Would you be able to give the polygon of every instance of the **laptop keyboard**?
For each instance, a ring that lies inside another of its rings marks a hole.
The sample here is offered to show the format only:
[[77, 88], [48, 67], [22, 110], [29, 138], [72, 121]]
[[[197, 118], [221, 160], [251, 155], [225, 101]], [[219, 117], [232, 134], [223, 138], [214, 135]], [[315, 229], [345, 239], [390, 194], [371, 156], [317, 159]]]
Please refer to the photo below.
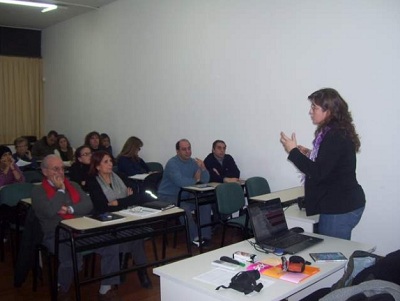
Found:
[[302, 235], [292, 235], [285, 237], [278, 240], [274, 242], [274, 245], [278, 246], [283, 249], [293, 245], [299, 243], [308, 239], [308, 238]]

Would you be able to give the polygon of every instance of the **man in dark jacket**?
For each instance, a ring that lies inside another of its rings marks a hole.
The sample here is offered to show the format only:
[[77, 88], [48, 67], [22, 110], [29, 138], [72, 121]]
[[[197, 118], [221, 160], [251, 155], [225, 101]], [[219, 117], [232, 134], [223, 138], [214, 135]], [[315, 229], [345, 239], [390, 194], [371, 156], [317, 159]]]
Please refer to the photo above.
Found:
[[58, 134], [56, 131], [52, 130], [47, 134], [48, 135], [43, 137], [35, 143], [32, 149], [32, 155], [35, 159], [40, 160], [41, 160], [46, 156], [54, 153], [54, 151], [56, 147], [57, 138]]
[[232, 156], [226, 153], [226, 145], [224, 141], [220, 140], [213, 141], [212, 149], [212, 153], [209, 154], [204, 161], [206, 167], [210, 174], [210, 182], [217, 182], [221, 183], [234, 182], [239, 182], [240, 172]]

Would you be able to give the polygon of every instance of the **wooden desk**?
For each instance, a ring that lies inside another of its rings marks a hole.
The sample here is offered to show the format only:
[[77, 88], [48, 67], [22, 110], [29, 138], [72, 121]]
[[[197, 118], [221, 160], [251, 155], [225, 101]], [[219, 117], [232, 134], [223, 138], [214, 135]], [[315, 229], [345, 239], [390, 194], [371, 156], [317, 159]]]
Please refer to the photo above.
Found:
[[[124, 219], [107, 222], [102, 222], [86, 217], [81, 217], [73, 219], [63, 220], [56, 229], [55, 250], [55, 262], [57, 263], [60, 242], [70, 244], [74, 271], [74, 279], [76, 296], [76, 300], [80, 300], [80, 286], [84, 284], [136, 270], [140, 268], [162, 264], [191, 256], [191, 248], [185, 211], [176, 207], [171, 209], [155, 214], [144, 217], [138, 217], [118, 212], [117, 213], [126, 217]], [[162, 259], [151, 262], [144, 266], [139, 266], [119, 271], [109, 275], [103, 275], [88, 280], [80, 281], [77, 264], [77, 253], [85, 251], [93, 250], [97, 248], [155, 236], [158, 235], [165, 235], [169, 232], [177, 231], [182, 229], [186, 230], [187, 254], [166, 258], [165, 243], [163, 249]], [[57, 271], [55, 271], [54, 277], [53, 296], [57, 297]], [[185, 221], [183, 225], [174, 222], [168, 223], [168, 220], [178, 218], [183, 217]]]
[[[211, 262], [223, 256], [232, 256], [233, 252], [238, 251], [243, 251], [257, 254], [259, 260], [268, 257], [280, 258], [274, 255], [261, 253], [257, 251], [247, 241], [242, 242], [225, 247], [177, 262], [153, 269], [153, 273], [160, 276], [161, 300], [166, 301], [172, 300], [177, 301], [229, 300], [247, 301], [249, 300], [276, 301], [288, 298], [288, 300], [298, 300], [306, 296], [310, 293], [320, 288], [330, 286], [339, 279], [343, 274], [344, 262], [340, 262], [319, 264], [312, 263], [320, 268], [320, 272], [308, 278], [297, 284], [282, 280], [272, 278], [262, 275], [260, 279], [266, 279], [270, 284], [259, 292], [250, 297], [231, 289], [215, 290], [216, 286], [193, 279], [195, 277], [212, 270]], [[318, 244], [303, 251], [298, 254], [307, 260], [313, 262], [309, 255], [310, 252], [317, 252], [340, 251], [348, 257], [356, 250], [373, 251], [375, 246], [314, 234], [309, 234], [315, 236], [324, 238], [324, 242]]]
[[291, 188], [270, 193], [252, 197], [251, 200], [254, 201], [266, 201], [277, 198], [280, 198], [283, 206], [287, 203], [291, 203], [291, 205], [285, 209], [285, 215], [287, 222], [289, 228], [296, 227], [301, 227], [307, 232], [314, 232], [314, 228], [318, 223], [319, 219], [319, 215], [307, 216], [305, 210], [300, 210], [297, 204], [292, 201], [304, 196], [304, 188], [305, 187], [301, 186]]

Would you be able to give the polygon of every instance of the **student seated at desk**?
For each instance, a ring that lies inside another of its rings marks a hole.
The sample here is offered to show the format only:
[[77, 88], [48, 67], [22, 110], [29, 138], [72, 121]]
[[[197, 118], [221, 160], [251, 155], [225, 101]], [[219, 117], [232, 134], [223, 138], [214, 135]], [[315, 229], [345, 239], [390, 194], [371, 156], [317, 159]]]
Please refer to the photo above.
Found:
[[[177, 142], [175, 146], [177, 154], [167, 162], [158, 191], [158, 196], [159, 200], [169, 203], [177, 204], [177, 198], [181, 187], [190, 186], [199, 182], [204, 183], [209, 183], [209, 174], [205, 166], [203, 161], [197, 158], [195, 159], [191, 158], [192, 152], [190, 142], [186, 139], [182, 139]], [[191, 211], [195, 208], [194, 204], [187, 202], [181, 202], [180, 207], [185, 210], [187, 216], [191, 241], [199, 247], [200, 243], [206, 245], [211, 239], [211, 227], [202, 228], [201, 233], [204, 240], [203, 242], [199, 242], [198, 232], [198, 228], [192, 216]], [[200, 213], [200, 224], [209, 224], [211, 221], [211, 205], [203, 205], [199, 207]], [[183, 193], [181, 198], [186, 199], [192, 196], [188, 193]]]
[[212, 152], [205, 158], [204, 163], [206, 167], [210, 174], [210, 182], [217, 182], [221, 183], [234, 182], [238, 182], [240, 177], [240, 171], [235, 162], [232, 156], [226, 153], [226, 145], [224, 141], [220, 140], [215, 140], [212, 145]]
[[40, 140], [36, 141], [32, 148], [32, 155], [35, 159], [40, 160], [41, 160], [46, 156], [50, 154], [53, 154], [56, 146], [57, 138], [58, 134], [56, 131], [52, 130], [48, 132], [47, 136], [42, 137]]
[[144, 160], [139, 157], [139, 152], [143, 146], [143, 142], [138, 138], [134, 136], [128, 138], [123, 147], [120, 154], [118, 155], [117, 160], [118, 171], [124, 173], [127, 177], [132, 176], [138, 174], [149, 173], [149, 169]]
[[54, 155], [55, 154], [61, 158], [64, 163], [65, 166], [70, 166], [74, 160], [74, 155], [75, 149], [71, 146], [69, 141], [65, 135], [64, 135], [59, 134], [57, 138], [57, 142], [56, 147], [54, 151]]
[[69, 174], [70, 180], [75, 182], [79, 184], [84, 191], [87, 191], [87, 180], [89, 176], [89, 171], [91, 159], [92, 152], [89, 146], [84, 145], [77, 148], [74, 155], [75, 159], [69, 170]]
[[85, 136], [84, 144], [90, 147], [92, 153], [103, 149], [102, 145], [100, 143], [100, 138], [101, 140], [100, 134], [96, 131], [92, 131]]
[[0, 145], [0, 187], [8, 184], [24, 182], [25, 180], [23, 173], [21, 171], [16, 164], [12, 156], [10, 148], [4, 145]]
[[[91, 176], [88, 180], [87, 187], [94, 206], [94, 212], [97, 214], [118, 211], [138, 203], [138, 199], [134, 193], [127, 178], [121, 174], [117, 174], [113, 172], [113, 160], [108, 152], [101, 150], [92, 154], [89, 175]], [[134, 241], [126, 243], [120, 245], [120, 252], [125, 253], [131, 253], [136, 265], [143, 265], [147, 263], [143, 239], [139, 239]], [[138, 276], [142, 287], [151, 289], [152, 285], [145, 268], [138, 269]]]
[[100, 143], [103, 149], [109, 153], [114, 158], [113, 151], [110, 138], [108, 134], [106, 133], [101, 133], [100, 136]]
[[23, 137], [19, 137], [14, 140], [14, 144], [16, 152], [12, 155], [16, 163], [20, 160], [27, 162], [30, 162], [30, 164], [26, 163], [27, 164], [23, 166], [19, 166], [19, 167], [22, 172], [28, 170], [35, 170], [39, 167], [35, 159], [32, 155], [29, 149], [29, 143], [27, 138]]
[[[35, 186], [32, 192], [32, 206], [38, 219], [39, 219], [44, 236], [43, 244], [54, 254], [55, 236], [55, 230], [58, 224], [64, 219], [69, 219], [89, 214], [93, 206], [91, 200], [83, 190], [75, 183], [69, 182], [64, 175], [64, 166], [62, 160], [57, 156], [53, 154], [45, 157], [41, 165], [42, 171], [45, 177], [40, 185]], [[70, 246], [64, 243], [59, 245], [59, 257], [58, 276], [59, 292], [64, 294], [68, 292], [73, 278], [73, 265]], [[116, 245], [106, 247], [93, 250], [101, 256], [101, 269], [102, 275], [118, 272], [120, 267], [119, 262], [119, 247]], [[113, 277], [102, 280], [99, 294], [103, 295], [110, 291], [112, 285], [117, 285], [120, 281], [120, 277]], [[82, 265], [82, 255], [77, 253], [78, 262], [77, 265], [79, 269]]]

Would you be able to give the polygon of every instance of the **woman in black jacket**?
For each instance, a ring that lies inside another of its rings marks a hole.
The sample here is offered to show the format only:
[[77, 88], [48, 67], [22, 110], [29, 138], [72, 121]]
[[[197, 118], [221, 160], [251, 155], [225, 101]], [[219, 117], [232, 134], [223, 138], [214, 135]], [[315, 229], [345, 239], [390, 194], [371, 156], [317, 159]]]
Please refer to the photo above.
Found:
[[[117, 174], [113, 172], [113, 160], [110, 154], [105, 151], [101, 150], [92, 154], [89, 173], [90, 177], [87, 184], [88, 191], [92, 200], [95, 214], [118, 211], [124, 209], [137, 203], [137, 198], [126, 177], [121, 174]], [[136, 265], [143, 265], [147, 263], [143, 239], [139, 239], [134, 241], [120, 245], [120, 251], [123, 253], [131, 253]], [[138, 274], [142, 287], [151, 288], [152, 285], [145, 268], [138, 269]]]
[[288, 158], [304, 174], [306, 213], [310, 215], [320, 214], [319, 225], [319, 233], [326, 235], [351, 240], [351, 230], [358, 224], [365, 207], [365, 196], [362, 188], [358, 183], [356, 177], [356, 154], [360, 148], [360, 141], [354, 126], [351, 114], [348, 109], [348, 105], [335, 89], [325, 88], [312, 93], [308, 98], [311, 102], [311, 108], [309, 113], [313, 122], [317, 127], [312, 151], [298, 144], [294, 132], [290, 138], [282, 132], [280, 140], [286, 150], [289, 154]]
[[89, 176], [89, 171], [91, 159], [92, 152], [89, 146], [84, 145], [77, 148], [74, 155], [74, 162], [69, 169], [68, 172], [69, 179], [79, 184], [84, 191], [87, 192], [87, 180]]

